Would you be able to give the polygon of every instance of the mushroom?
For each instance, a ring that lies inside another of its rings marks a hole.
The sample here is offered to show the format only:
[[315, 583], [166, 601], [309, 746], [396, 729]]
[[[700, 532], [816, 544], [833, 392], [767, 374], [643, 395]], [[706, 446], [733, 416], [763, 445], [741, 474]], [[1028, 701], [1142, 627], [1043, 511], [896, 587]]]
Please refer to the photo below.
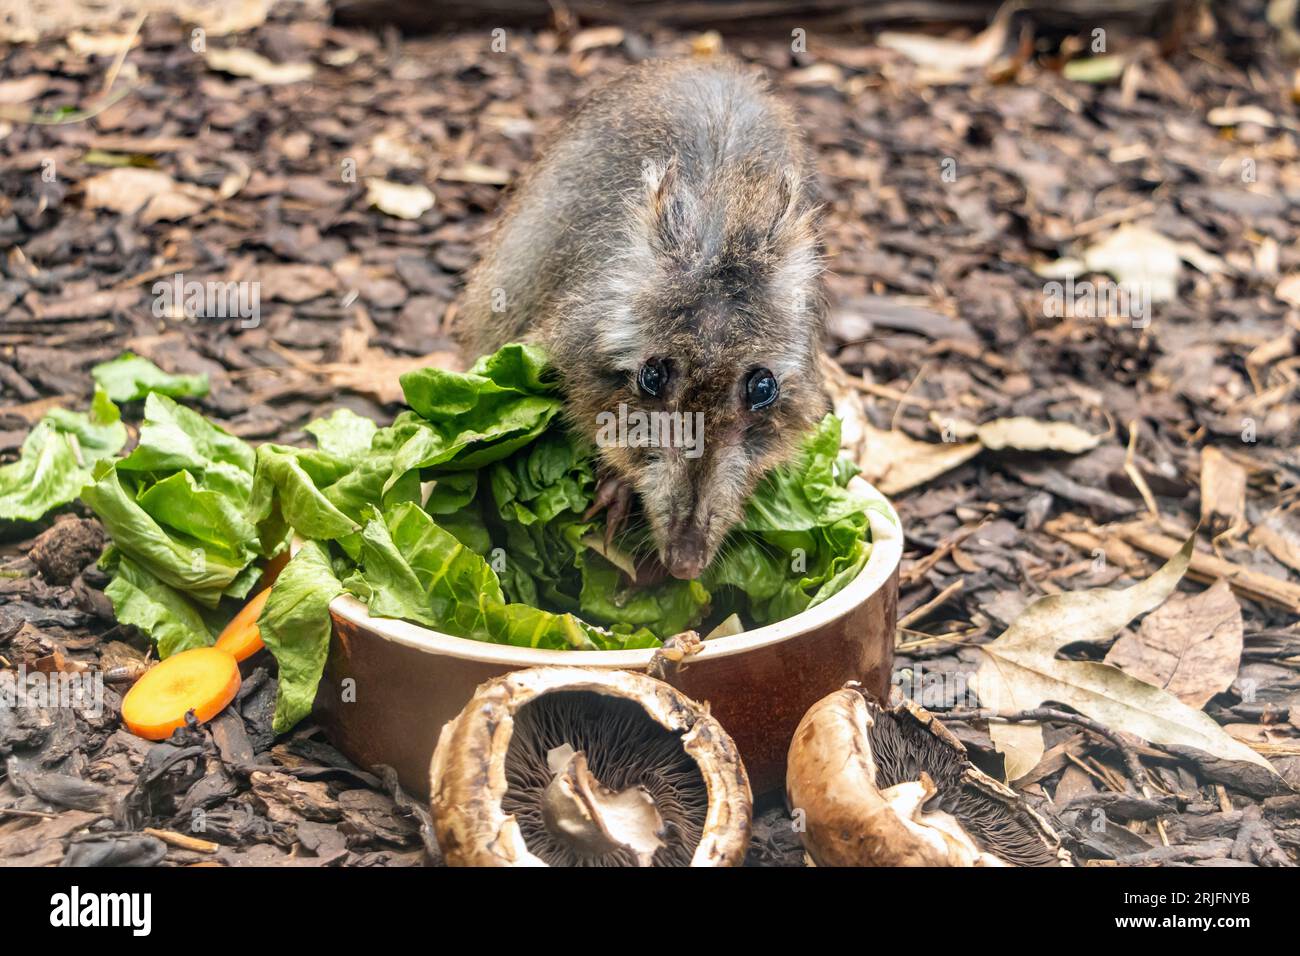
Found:
[[1070, 866], [1070, 856], [1050, 826], [1016, 793], [979, 770], [968, 760], [964, 746], [929, 713], [910, 701], [885, 709], [866, 696], [854, 683], [816, 702], [798, 725], [788, 753], [786, 796], [810, 859], [818, 866]]
[[640, 673], [565, 667], [543, 667], [513, 672], [483, 683], [458, 716], [443, 727], [431, 765], [433, 825], [446, 862], [454, 866], [734, 866], [742, 863], [749, 841], [752, 801], [747, 775], [733, 741], [703, 705], [697, 704], [669, 685]]

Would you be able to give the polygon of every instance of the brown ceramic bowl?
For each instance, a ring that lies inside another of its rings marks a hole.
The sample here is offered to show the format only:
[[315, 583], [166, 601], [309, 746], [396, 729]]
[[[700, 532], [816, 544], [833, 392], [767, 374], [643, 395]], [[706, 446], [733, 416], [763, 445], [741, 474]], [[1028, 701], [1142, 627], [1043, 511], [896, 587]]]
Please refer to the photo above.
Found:
[[[787, 749], [797, 724], [812, 704], [854, 679], [883, 699], [890, 681], [903, 537], [896, 513], [890, 520], [871, 512], [874, 545], [867, 565], [850, 585], [821, 604], [782, 622], [706, 642], [672, 677], [673, 684], [693, 699], [709, 702], [713, 714], [737, 742], [756, 795], [783, 787]], [[328, 663], [315, 711], [336, 745], [359, 766], [392, 765], [406, 790], [427, 798], [429, 764], [442, 725], [457, 715], [481, 682], [516, 669], [550, 664], [646, 670], [653, 650], [601, 651], [544, 650], [486, 643], [447, 635], [409, 622], [371, 617], [361, 602], [345, 594], [330, 604], [334, 627]], [[853, 479], [860, 489], [878, 496], [862, 479]]]

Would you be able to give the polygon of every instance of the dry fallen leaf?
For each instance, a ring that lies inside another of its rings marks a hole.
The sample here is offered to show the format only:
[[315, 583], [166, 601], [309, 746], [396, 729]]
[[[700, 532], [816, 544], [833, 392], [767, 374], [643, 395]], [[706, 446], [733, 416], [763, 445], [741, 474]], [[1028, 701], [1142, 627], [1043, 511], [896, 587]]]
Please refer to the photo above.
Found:
[[305, 302], [324, 294], [336, 291], [338, 287], [337, 277], [328, 269], [323, 266], [311, 264], [291, 264], [269, 263], [258, 267], [258, 278], [261, 283], [261, 293], [264, 298], [294, 303]]
[[1247, 540], [1251, 546], [1264, 549], [1276, 559], [1300, 574], [1300, 524], [1293, 513], [1279, 512], [1270, 515], [1252, 529]]
[[305, 81], [313, 76], [314, 68], [311, 63], [303, 62], [275, 63], [251, 50], [240, 48], [212, 48], [206, 52], [206, 62], [211, 69], [237, 76], [250, 78], [265, 85], [283, 85]]
[[1232, 107], [1219, 107], [1209, 110], [1205, 118], [1211, 125], [1223, 127], [1251, 123], [1270, 128], [1278, 125], [1276, 117], [1266, 109], [1256, 105], [1241, 105]]
[[1280, 280], [1275, 288], [1274, 296], [1289, 305], [1300, 308], [1300, 272], [1289, 274]]
[[205, 203], [187, 194], [175, 190], [156, 194], [150, 198], [141, 211], [139, 221], [142, 226], [161, 221], [177, 222], [193, 216], [205, 208]]
[[156, 195], [173, 192], [177, 186], [171, 176], [161, 171], [131, 167], [117, 167], [91, 177], [83, 183], [86, 207], [94, 209], [100, 208], [123, 214], [131, 214], [141, 209]]
[[209, 36], [220, 36], [249, 31], [265, 22], [267, 15], [274, 0], [223, 0], [219, 3], [204, 2], [204, 0], [177, 0], [173, 13], [184, 22], [196, 24], [204, 28]]
[[386, 214], [409, 220], [417, 219], [434, 206], [435, 198], [432, 192], [423, 185], [405, 185], [378, 178], [366, 179], [367, 187], [367, 202]]
[[1201, 520], [1216, 534], [1243, 524], [1245, 519], [1247, 477], [1245, 469], [1212, 446], [1205, 446], [1201, 452], [1200, 490], [1201, 494]]
[[888, 31], [880, 33], [877, 39], [878, 45], [899, 52], [921, 66], [947, 74], [959, 73], [965, 70], [987, 66], [997, 57], [1005, 44], [1009, 22], [1008, 7], [1004, 5], [988, 28], [968, 40], [956, 40], [944, 37]]
[[1124, 225], [1108, 233], [1086, 248], [1081, 259], [1063, 259], [1038, 267], [1035, 271], [1043, 277], [1062, 279], [1088, 272], [1107, 273], [1119, 282], [1131, 287], [1143, 289], [1153, 303], [1170, 302], [1176, 295], [1184, 260], [1205, 274], [1212, 275], [1229, 271], [1229, 266], [1222, 258], [1207, 252], [1190, 242], [1176, 242], [1145, 226]]
[[435, 351], [419, 356], [394, 356], [369, 343], [377, 330], [363, 307], [354, 306], [355, 325], [344, 329], [340, 335], [335, 361], [324, 363], [307, 362], [291, 349], [276, 349], [298, 372], [326, 379], [337, 388], [368, 396], [383, 404], [397, 405], [405, 401], [399, 378], [407, 372], [432, 367], [463, 372], [464, 364], [456, 351]]
[[936, 443], [918, 442], [897, 431], [882, 431], [864, 422], [865, 439], [859, 464], [864, 478], [886, 495], [896, 494], [922, 484], [949, 471], [974, 457], [983, 448], [979, 442], [955, 443], [944, 442]]
[[578, 33], [570, 40], [568, 49], [570, 53], [574, 54], [601, 47], [612, 47], [620, 45], [625, 40], [625, 33], [620, 27], [614, 26], [587, 28]]
[[831, 399], [833, 411], [841, 422], [840, 441], [840, 451], [855, 462], [861, 460], [866, 438], [866, 427], [868, 423], [864, 412], [860, 394], [855, 387], [851, 376], [833, 359], [823, 354], [820, 359], [828, 395]]
[[158, 170], [130, 167], [116, 167], [91, 177], [83, 183], [86, 207], [94, 209], [104, 209], [123, 214], [140, 213], [140, 224], [145, 225], [160, 221], [178, 221], [199, 213], [212, 202], [215, 196], [213, 191], [188, 183], [178, 183], [167, 174]]
[[1227, 582], [1222, 580], [1197, 595], [1176, 594], [1144, 619], [1137, 633], [1122, 635], [1106, 654], [1105, 661], [1130, 675], [1167, 690], [1184, 703], [1198, 709], [1231, 685], [1239, 670], [1243, 644], [1243, 622], [1240, 607]]
[[79, 30], [74, 30], [64, 39], [71, 50], [81, 56], [97, 56], [110, 57], [118, 55], [129, 44], [132, 49], [141, 43], [138, 32], [134, 34], [116, 33], [94, 34]]
[[472, 162], [466, 162], [454, 167], [445, 169], [440, 172], [438, 178], [445, 181], [490, 185], [507, 185], [511, 179], [510, 173], [504, 170]]
[[1026, 417], [1012, 417], [988, 422], [977, 427], [974, 433], [984, 447], [991, 450], [1011, 449], [1023, 451], [1049, 451], [1080, 454], [1096, 447], [1106, 435], [1094, 434], [1068, 422], [1045, 422]]
[[50, 78], [43, 74], [31, 74], [26, 76], [7, 80], [0, 82], [0, 104], [7, 105], [16, 105], [25, 103], [40, 96], [49, 86]]
[[[1227, 734], [1211, 717], [1182, 703], [1173, 695], [1107, 664], [1098, 662], [1058, 660], [1055, 655], [1062, 646], [1073, 642], [1105, 640], [1138, 615], [1156, 608], [1173, 592], [1190, 563], [1194, 536], [1163, 566], [1143, 582], [1122, 590], [1097, 589], [1050, 595], [1034, 601], [998, 639], [979, 648], [985, 655], [974, 680], [982, 706], [1007, 714], [1041, 706], [1048, 701], [1059, 702], [1108, 727], [1156, 743], [1192, 748], [1225, 760], [1248, 762], [1277, 773], [1265, 759]], [[1033, 723], [1006, 724], [990, 723], [992, 740], [1005, 757], [1008, 778], [1014, 780], [1030, 772], [1040, 761], [1044, 748], [1041, 727]]]

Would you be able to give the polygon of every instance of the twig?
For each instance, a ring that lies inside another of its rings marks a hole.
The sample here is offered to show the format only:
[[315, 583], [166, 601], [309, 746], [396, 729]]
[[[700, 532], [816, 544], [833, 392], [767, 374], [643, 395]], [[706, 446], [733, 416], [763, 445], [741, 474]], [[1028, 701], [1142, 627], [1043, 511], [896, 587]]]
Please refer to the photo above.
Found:
[[1130, 434], [1124, 462], [1124, 470], [1140, 494], [1152, 517], [1158, 520], [1160, 516], [1157, 505], [1149, 487], [1136, 464], [1136, 445], [1138, 434], [1139, 421], [1135, 419], [1130, 423], [1129, 430]]
[[113, 86], [128, 54], [147, 16], [147, 12], [140, 12], [136, 18], [127, 34], [123, 45], [116, 55], [106, 75], [103, 90], [104, 94], [109, 93]]
[[927, 360], [921, 367], [901, 395], [893, 415], [891, 419], [890, 430], [893, 431], [897, 429], [898, 420], [901, 414], [903, 408], [903, 404], [909, 394], [918, 384], [929, 369], [930, 364]]
[[938, 714], [942, 719], [957, 720], [981, 720], [1011, 723], [1051, 721], [1072, 724], [1103, 738], [1120, 752], [1131, 777], [1144, 792], [1150, 789], [1151, 781], [1133, 748], [1121, 739], [1116, 732], [1095, 721], [1081, 715], [1050, 708], [1035, 708], [1007, 714], [980, 709], [945, 711]]
[[943, 589], [931, 600], [911, 611], [898, 622], [898, 628], [906, 628], [925, 618], [932, 612], [947, 602], [952, 596], [961, 591], [964, 586], [964, 578], [957, 578]]
[[203, 853], [216, 853], [220, 848], [219, 844], [186, 835], [178, 832], [146, 827], [143, 832], [177, 848]]

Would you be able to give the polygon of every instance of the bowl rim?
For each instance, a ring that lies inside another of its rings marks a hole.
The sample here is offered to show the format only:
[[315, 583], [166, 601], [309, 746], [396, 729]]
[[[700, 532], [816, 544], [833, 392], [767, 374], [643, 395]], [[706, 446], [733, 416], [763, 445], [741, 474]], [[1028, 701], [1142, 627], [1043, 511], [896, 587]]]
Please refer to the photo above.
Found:
[[[329, 605], [331, 616], [341, 619], [384, 640], [429, 653], [471, 661], [518, 667], [557, 665], [607, 668], [646, 669], [656, 649], [652, 648], [625, 650], [571, 650], [536, 648], [486, 642], [447, 634], [401, 619], [371, 617], [365, 604], [348, 593], [336, 597]], [[691, 661], [732, 656], [779, 643], [822, 627], [866, 602], [886, 584], [901, 562], [904, 538], [901, 522], [891, 502], [866, 480], [855, 475], [849, 486], [885, 504], [888, 518], [874, 509], [867, 512], [872, 532], [872, 551], [866, 564], [850, 584], [821, 603], [787, 619], [737, 634], [705, 641]], [[296, 552], [299, 543], [296, 539], [292, 545]]]

